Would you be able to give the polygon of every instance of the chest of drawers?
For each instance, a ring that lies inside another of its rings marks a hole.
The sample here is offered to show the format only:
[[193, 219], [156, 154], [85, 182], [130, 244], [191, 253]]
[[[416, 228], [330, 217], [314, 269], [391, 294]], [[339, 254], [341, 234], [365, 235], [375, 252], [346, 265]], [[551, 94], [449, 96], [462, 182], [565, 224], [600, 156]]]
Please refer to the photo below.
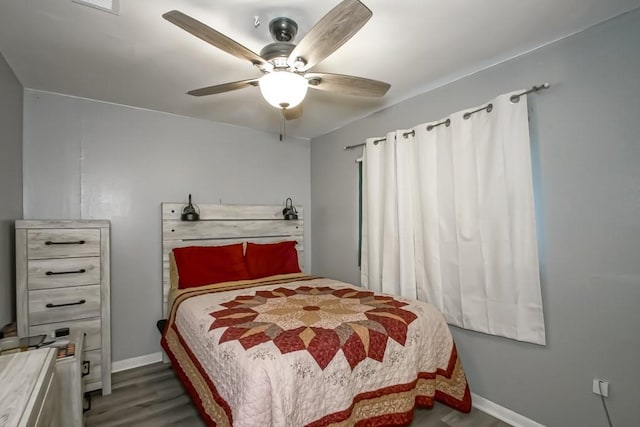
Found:
[[105, 220], [23, 220], [16, 222], [16, 265], [17, 287], [16, 291], [18, 335], [23, 336], [53, 333], [56, 329], [65, 327], [85, 331], [84, 359], [88, 362], [89, 374], [84, 377], [84, 387], [86, 391], [102, 389], [102, 395], [111, 394], [110, 284], [109, 243], [110, 223]]

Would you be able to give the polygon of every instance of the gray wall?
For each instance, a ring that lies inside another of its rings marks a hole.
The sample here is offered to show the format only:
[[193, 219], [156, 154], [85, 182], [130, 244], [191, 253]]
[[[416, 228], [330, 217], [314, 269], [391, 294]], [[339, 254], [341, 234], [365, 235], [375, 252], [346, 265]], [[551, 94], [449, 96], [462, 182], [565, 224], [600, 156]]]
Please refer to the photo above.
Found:
[[444, 117], [449, 113], [481, 104], [495, 95], [549, 81], [552, 88], [530, 98], [532, 145], [541, 269], [548, 346], [542, 347], [452, 328], [474, 393], [549, 426], [602, 426], [607, 424], [599, 397], [591, 393], [593, 377], [610, 380], [609, 408], [615, 426], [638, 425], [640, 332], [640, 11], [635, 11], [533, 52], [419, 96], [332, 133], [312, 140], [311, 151], [313, 273], [358, 283], [357, 252], [357, 151], [343, 151], [342, 146], [363, 142], [365, 138]]
[[[25, 90], [24, 177], [25, 219], [61, 218], [111, 219], [112, 255], [112, 344], [114, 362], [160, 351], [155, 321], [161, 318], [161, 238], [160, 203], [164, 201], [185, 201], [189, 192], [193, 194], [194, 202], [213, 203], [283, 204], [290, 195], [297, 204], [310, 205], [310, 145], [308, 140], [279, 141], [277, 135], [168, 114], [30, 90]], [[305, 251], [306, 265], [310, 265], [310, 251]], [[307, 222], [311, 216], [307, 209], [304, 214]]]
[[0, 53], [0, 327], [15, 319], [15, 294], [14, 221], [22, 218], [22, 128], [23, 106], [23, 88]]

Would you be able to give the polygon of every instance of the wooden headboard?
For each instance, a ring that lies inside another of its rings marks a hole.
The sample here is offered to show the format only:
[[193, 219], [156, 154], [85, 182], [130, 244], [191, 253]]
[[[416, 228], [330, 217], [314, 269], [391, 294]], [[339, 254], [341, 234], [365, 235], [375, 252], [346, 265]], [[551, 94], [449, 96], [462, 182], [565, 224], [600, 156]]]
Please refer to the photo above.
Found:
[[250, 242], [266, 243], [287, 240], [296, 240], [300, 268], [304, 268], [303, 223], [303, 210], [302, 206], [296, 206], [299, 220], [283, 220], [282, 210], [284, 206], [276, 205], [237, 205], [199, 204], [200, 214], [200, 221], [181, 221], [180, 216], [185, 203], [171, 203], [165, 201], [162, 205], [162, 238], [163, 318], [167, 317], [167, 300], [170, 287], [169, 272], [169, 254], [172, 248], [190, 246], [218, 246], [249, 241]]

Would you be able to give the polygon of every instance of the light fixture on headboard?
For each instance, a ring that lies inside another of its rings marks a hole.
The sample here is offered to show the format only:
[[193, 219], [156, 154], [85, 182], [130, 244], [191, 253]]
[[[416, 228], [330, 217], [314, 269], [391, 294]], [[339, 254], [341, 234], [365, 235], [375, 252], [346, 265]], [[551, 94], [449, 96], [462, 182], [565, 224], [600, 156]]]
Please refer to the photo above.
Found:
[[188, 200], [188, 204], [183, 207], [181, 215], [181, 221], [199, 221], [199, 209], [193, 205], [191, 200], [192, 196], [189, 193]]
[[291, 198], [287, 198], [285, 203], [285, 207], [283, 210], [283, 215], [285, 220], [297, 220], [298, 218], [297, 210], [296, 210]]

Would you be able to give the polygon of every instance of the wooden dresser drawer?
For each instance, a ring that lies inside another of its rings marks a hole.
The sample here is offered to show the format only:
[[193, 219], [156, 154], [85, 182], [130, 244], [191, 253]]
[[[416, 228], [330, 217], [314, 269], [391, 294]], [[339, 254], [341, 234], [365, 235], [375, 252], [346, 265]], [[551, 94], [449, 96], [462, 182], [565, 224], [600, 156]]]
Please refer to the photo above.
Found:
[[95, 384], [99, 384], [101, 380], [102, 376], [102, 356], [100, 350], [94, 350], [90, 351], [86, 351], [84, 354], [84, 360], [90, 362], [90, 367], [89, 374], [84, 377], [85, 386], [87, 391], [91, 391], [95, 389]]
[[85, 350], [94, 350], [102, 347], [101, 340], [101, 322], [100, 318], [93, 318], [89, 319], [77, 320], [55, 323], [48, 323], [29, 327], [29, 336], [43, 334], [47, 335], [59, 328], [63, 328], [67, 327], [71, 330], [79, 330], [84, 331], [86, 335], [84, 339]]
[[95, 317], [99, 317], [101, 312], [101, 306], [100, 285], [90, 285], [86, 286], [70, 287], [53, 289], [29, 291], [29, 325], [35, 325]]
[[28, 286], [30, 290], [55, 288], [73, 286], [100, 284], [100, 257], [86, 257], [82, 258], [48, 259], [32, 260], [28, 260]]
[[62, 258], [79, 257], [100, 256], [100, 229], [31, 229], [27, 231], [28, 259]]

